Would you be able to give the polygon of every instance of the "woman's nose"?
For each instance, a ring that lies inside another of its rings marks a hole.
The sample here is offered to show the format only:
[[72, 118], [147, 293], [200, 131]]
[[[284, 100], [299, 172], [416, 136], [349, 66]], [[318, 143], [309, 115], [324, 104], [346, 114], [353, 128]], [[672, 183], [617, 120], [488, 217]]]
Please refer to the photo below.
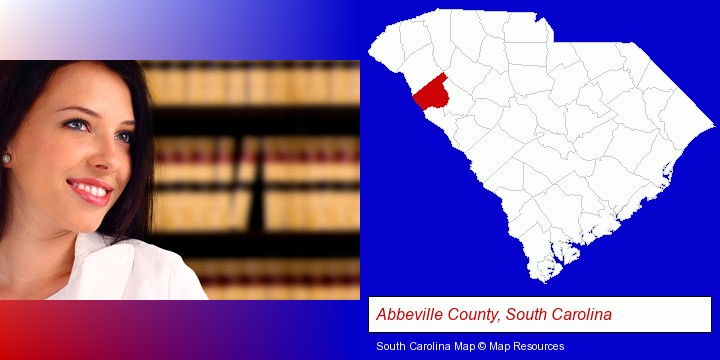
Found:
[[113, 172], [117, 170], [120, 164], [121, 159], [120, 158], [121, 154], [116, 147], [116, 142], [113, 135], [108, 139], [106, 135], [97, 139], [93, 153], [89, 160], [91, 166], [100, 169], [104, 171]]

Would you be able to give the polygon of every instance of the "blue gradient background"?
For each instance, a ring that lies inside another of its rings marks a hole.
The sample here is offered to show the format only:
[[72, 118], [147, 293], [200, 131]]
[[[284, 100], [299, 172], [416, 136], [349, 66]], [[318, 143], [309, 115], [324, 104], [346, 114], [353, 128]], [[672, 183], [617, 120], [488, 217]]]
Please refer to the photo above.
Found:
[[117, 2], [82, 0], [48, 1], [0, 1], [0, 42], [3, 46], [0, 57], [15, 58], [54, 59], [58, 58], [155, 59], [357, 59], [359, 52], [358, 42], [361, 20], [357, 15], [360, 7], [353, 1], [331, 2], [299, 2], [276, 0], [266, 0], [259, 2], [204, 0], [181, 1], [129, 0]]
[[[715, 47], [717, 6], [693, 0], [680, 3], [683, 7], [649, 6], [613, 0], [600, 3], [545, 1], [395, 2], [387, 1], [343, 2], [318, 1], [308, 2], [273, 1], [227, 5], [219, 1], [187, 1], [181, 7], [170, 1], [126, 1], [119, 5], [100, 5], [93, 1], [28, 1], [0, 2], [0, 58], [259, 59], [361, 59], [362, 69], [361, 135], [363, 150], [361, 301], [125, 302], [0, 302], [0, 353], [6, 357], [151, 358], [434, 358], [514, 355], [607, 357], [616, 354], [649, 357], [716, 355], [717, 334], [367, 334], [367, 295], [718, 295], [718, 238], [712, 229], [717, 220], [718, 130], [709, 131], [695, 140], [676, 164], [672, 185], [613, 234], [583, 249], [581, 257], [547, 285], [529, 279], [520, 242], [507, 236], [507, 224], [498, 198], [481, 188], [463, 154], [451, 148], [443, 132], [424, 119], [401, 76], [393, 74], [367, 55], [370, 44], [388, 25], [441, 7], [539, 12], [555, 30], [556, 41], [634, 41], [719, 125], [720, 109], [716, 101], [719, 77]], [[391, 342], [513, 341], [566, 343], [563, 353], [466, 354], [458, 352], [376, 352], [376, 341]]]

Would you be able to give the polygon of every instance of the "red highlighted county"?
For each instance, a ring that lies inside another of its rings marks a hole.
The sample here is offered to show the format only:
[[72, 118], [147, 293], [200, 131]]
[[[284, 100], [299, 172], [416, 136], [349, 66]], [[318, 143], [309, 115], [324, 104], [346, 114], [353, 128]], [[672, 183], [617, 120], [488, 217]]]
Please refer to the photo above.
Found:
[[448, 78], [443, 72], [427, 84], [413, 95], [414, 101], [421, 107], [423, 111], [430, 107], [441, 108], [447, 105], [449, 100], [449, 96], [442, 83]]

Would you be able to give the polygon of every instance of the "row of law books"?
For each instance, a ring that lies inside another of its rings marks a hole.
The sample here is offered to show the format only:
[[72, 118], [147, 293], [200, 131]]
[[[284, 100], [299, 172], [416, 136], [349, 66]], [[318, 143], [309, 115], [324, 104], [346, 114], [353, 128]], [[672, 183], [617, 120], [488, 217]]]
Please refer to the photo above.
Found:
[[198, 258], [185, 259], [188, 266], [192, 268], [198, 276], [205, 291], [210, 299], [221, 300], [225, 299], [270, 300], [300, 299], [315, 300], [325, 299], [348, 300], [356, 300], [360, 298], [360, 269], [359, 258], [353, 258], [217, 258], [208, 259]]
[[246, 189], [228, 190], [206, 190], [195, 188], [163, 189], [155, 193], [155, 203], [152, 228], [155, 233], [214, 233], [243, 232], [249, 230], [252, 211], [252, 200], [254, 196], [262, 196], [263, 230], [267, 232], [360, 232], [360, 190], [299, 190], [295, 191], [281, 190], [265, 190], [258, 194]]
[[255, 211], [262, 213], [262, 229], [269, 232], [358, 232], [360, 227], [359, 150], [359, 138], [351, 136], [279, 136], [234, 138], [227, 136], [213, 137], [159, 137], [156, 141], [156, 198], [152, 229], [157, 233], [247, 231], [250, 227], [253, 199], [261, 197]]
[[321, 105], [350, 106], [360, 105], [360, 70], [359, 61], [143, 61], [142, 64], [155, 105], [160, 106], [317, 106]]
[[237, 165], [236, 160], [235, 138], [230, 136], [208, 137], [179, 136], [169, 137], [161, 136], [155, 138], [155, 183], [159, 184], [180, 182], [201, 183], [228, 183], [234, 180], [234, 169]]
[[[245, 136], [238, 139], [231, 136], [162, 136], [156, 138], [156, 162], [155, 182], [159, 184], [168, 183], [231, 183], [237, 181], [247, 184], [252, 183], [260, 175], [265, 182], [359, 182], [360, 174], [360, 161], [359, 136]], [[262, 162], [262, 174], [257, 173]]]

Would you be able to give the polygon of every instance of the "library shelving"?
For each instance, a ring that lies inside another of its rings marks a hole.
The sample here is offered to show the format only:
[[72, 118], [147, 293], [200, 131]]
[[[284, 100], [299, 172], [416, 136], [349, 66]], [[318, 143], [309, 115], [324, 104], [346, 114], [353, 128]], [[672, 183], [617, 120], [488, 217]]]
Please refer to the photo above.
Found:
[[357, 299], [359, 295], [360, 204], [359, 159], [359, 63], [355, 61], [144, 61], [144, 66], [154, 103], [153, 115], [156, 149], [155, 202], [153, 230], [147, 241], [180, 254], [197, 273], [209, 297], [218, 299]]

